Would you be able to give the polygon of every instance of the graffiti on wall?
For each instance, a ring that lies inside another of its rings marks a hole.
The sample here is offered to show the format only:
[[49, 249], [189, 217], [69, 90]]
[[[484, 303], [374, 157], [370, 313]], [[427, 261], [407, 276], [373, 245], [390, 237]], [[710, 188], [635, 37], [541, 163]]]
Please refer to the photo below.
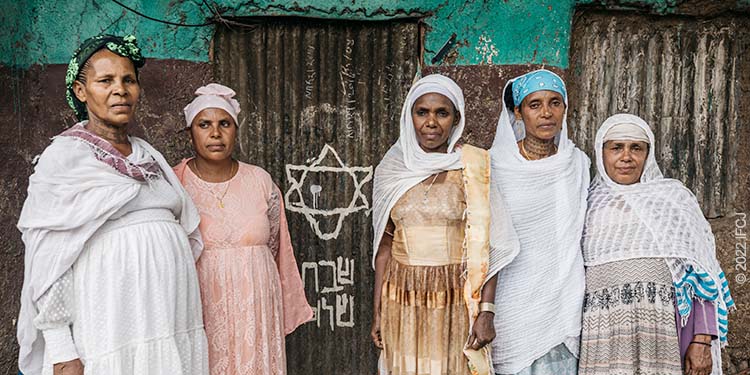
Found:
[[[314, 289], [317, 294], [317, 301], [311, 305], [314, 312], [313, 320], [320, 327], [328, 327], [332, 332], [336, 328], [349, 328], [354, 327], [354, 294], [349, 294], [354, 284], [354, 259], [344, 258], [340, 256], [334, 261], [323, 260], [316, 262], [303, 262], [301, 272], [306, 291], [309, 285], [314, 285]], [[311, 279], [313, 284], [308, 284], [308, 279]]]
[[[330, 145], [326, 144], [318, 156], [308, 165], [299, 165], [287, 164], [285, 169], [290, 186], [285, 195], [285, 203], [288, 210], [304, 215], [317, 237], [323, 240], [329, 240], [337, 238], [341, 230], [343, 223], [347, 216], [362, 211], [369, 214], [370, 204], [362, 189], [364, 185], [372, 180], [373, 174], [373, 167], [347, 166], [341, 159], [338, 154]], [[338, 174], [345, 173], [352, 179], [354, 189], [350, 202], [344, 207], [322, 207], [321, 200], [321, 194], [327, 187], [316, 184], [306, 184], [306, 178], [313, 172]], [[336, 223], [333, 228], [321, 229], [320, 218], [336, 216]], [[333, 158], [335, 166], [330, 166], [322, 163], [328, 158]], [[301, 175], [297, 176], [296, 172], [301, 172]], [[307, 195], [308, 201], [304, 200]]]

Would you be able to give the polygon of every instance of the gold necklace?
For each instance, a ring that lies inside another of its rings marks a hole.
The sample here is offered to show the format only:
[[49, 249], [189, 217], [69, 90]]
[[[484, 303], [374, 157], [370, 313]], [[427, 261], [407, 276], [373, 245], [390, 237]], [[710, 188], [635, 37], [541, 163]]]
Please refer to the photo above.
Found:
[[[222, 209], [226, 208], [223, 201], [227, 193], [233, 177], [235, 173], [235, 164], [233, 160], [230, 170], [230, 172], [224, 192], [220, 196], [214, 192], [210, 186], [206, 186], [211, 195], [218, 200], [217, 206]], [[200, 172], [196, 161], [193, 158], [193, 166], [195, 167], [195, 171], [197, 175], [202, 181], [207, 182], [202, 176]]]
[[436, 174], [432, 181], [429, 185], [425, 191], [423, 195], [423, 199], [422, 203], [425, 204], [427, 203], [428, 195], [432, 187], [440, 173], [440, 172]]

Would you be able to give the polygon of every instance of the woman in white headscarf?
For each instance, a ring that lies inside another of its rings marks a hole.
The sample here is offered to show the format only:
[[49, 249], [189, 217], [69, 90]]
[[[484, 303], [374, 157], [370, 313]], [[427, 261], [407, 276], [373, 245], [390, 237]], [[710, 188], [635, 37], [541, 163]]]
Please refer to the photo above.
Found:
[[[411, 88], [402, 110], [399, 139], [391, 148], [376, 169], [374, 184], [374, 264], [376, 275], [372, 337], [376, 346], [382, 349], [381, 371], [388, 374], [491, 374], [489, 344], [494, 336], [493, 326], [495, 275], [519, 250], [512, 234], [504, 232], [512, 229], [502, 209], [491, 210], [489, 204], [490, 160], [486, 151], [467, 145], [457, 149], [456, 144], [464, 128], [464, 99], [461, 89], [449, 78], [439, 75], [430, 75], [421, 79]], [[495, 233], [501, 234], [504, 242], [490, 238], [490, 218]]]
[[201, 216], [200, 231], [206, 247], [196, 265], [201, 292], [205, 328], [209, 346], [209, 367], [211, 375], [287, 374], [285, 336], [312, 318], [313, 312], [307, 301], [294, 254], [280, 190], [274, 183], [270, 174], [260, 167], [235, 160], [232, 156], [237, 139], [240, 107], [231, 88], [214, 82], [195, 90], [196, 97], [184, 108], [185, 126], [194, 150], [194, 157], [185, 159], [173, 169], [196, 205]]
[[580, 244], [586, 208], [586, 196], [589, 183], [589, 158], [567, 138], [567, 94], [563, 80], [554, 73], [541, 69], [508, 81], [503, 92], [505, 99], [491, 152], [492, 160], [492, 186], [508, 207], [514, 227], [520, 242], [520, 251], [517, 257], [498, 274], [495, 324], [497, 336], [493, 343], [493, 363], [498, 374], [576, 374], [584, 284], [584, 272]]
[[716, 258], [714, 239], [709, 223], [705, 219], [695, 197], [680, 181], [663, 177], [654, 157], [654, 136], [648, 124], [636, 115], [618, 114], [607, 119], [596, 134], [595, 148], [598, 174], [590, 189], [583, 245], [587, 286], [584, 308], [580, 369], [582, 374], [639, 373], [648, 374], [721, 374], [720, 346], [726, 343], [728, 310], [734, 305], [724, 275]]

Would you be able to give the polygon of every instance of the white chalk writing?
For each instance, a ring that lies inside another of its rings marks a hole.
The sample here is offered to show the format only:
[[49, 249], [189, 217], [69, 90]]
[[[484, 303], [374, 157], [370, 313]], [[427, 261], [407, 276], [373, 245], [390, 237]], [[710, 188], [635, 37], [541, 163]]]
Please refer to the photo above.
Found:
[[[335, 262], [324, 260], [316, 262], [302, 262], [302, 277], [305, 288], [310, 294], [311, 290], [307, 289], [309, 276], [313, 276], [316, 301], [312, 305], [314, 314], [313, 320], [321, 328], [321, 320], [324, 327], [328, 322], [328, 327], [333, 331], [337, 327], [345, 327], [349, 328], [354, 326], [354, 296], [345, 291], [345, 286], [354, 286], [354, 260], [338, 256]], [[321, 290], [321, 278], [324, 282]]]
[[[372, 180], [373, 166], [363, 167], [350, 167], [345, 164], [334, 149], [326, 144], [317, 158], [308, 165], [300, 165], [286, 164], [287, 179], [291, 185], [284, 198], [287, 209], [293, 212], [304, 214], [316, 235], [323, 240], [329, 240], [337, 238], [340, 232], [345, 218], [349, 215], [362, 211], [369, 213], [370, 204], [361, 188], [368, 182]], [[314, 185], [309, 188], [313, 196], [312, 208], [308, 206], [304, 200], [303, 187], [306, 178], [310, 172], [335, 173], [347, 173], [352, 180], [354, 187], [352, 198], [347, 207], [318, 208], [321, 199], [319, 195], [323, 187], [313, 189]], [[337, 215], [336, 225], [334, 229], [323, 232], [320, 225], [319, 218]], [[333, 167], [321, 164], [327, 157], [333, 157], [337, 166]], [[301, 176], [297, 177], [294, 172], [302, 172]], [[364, 173], [364, 176], [357, 176], [358, 173]], [[317, 191], [318, 195], [314, 195]]]

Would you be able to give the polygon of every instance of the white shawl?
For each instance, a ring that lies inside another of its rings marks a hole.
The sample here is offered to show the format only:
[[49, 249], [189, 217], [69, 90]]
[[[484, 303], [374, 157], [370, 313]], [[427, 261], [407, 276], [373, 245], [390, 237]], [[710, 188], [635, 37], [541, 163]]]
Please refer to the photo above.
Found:
[[[455, 147], [462, 134], [465, 124], [465, 105], [463, 93], [459, 86], [450, 78], [437, 74], [423, 77], [411, 87], [403, 105], [400, 122], [400, 137], [389, 150], [375, 170], [373, 194], [373, 224], [374, 230], [373, 249], [373, 267], [380, 243], [392, 209], [399, 199], [410, 189], [433, 174], [449, 170], [462, 169], [461, 150]], [[458, 125], [454, 127], [450, 136], [447, 153], [427, 153], [419, 146], [411, 115], [412, 107], [418, 98], [428, 93], [439, 93], [450, 99], [461, 116]], [[490, 239], [490, 268], [485, 281], [493, 276], [512, 259], [517, 251], [517, 244], [507, 212], [503, 208], [501, 201], [491, 209], [491, 226], [498, 230], [491, 230]]]
[[[74, 137], [55, 137], [50, 145], [43, 152], [29, 180], [28, 195], [23, 207], [18, 224], [25, 247], [25, 267], [17, 334], [20, 347], [19, 356], [19, 369], [26, 375], [41, 375], [44, 353], [44, 341], [42, 335], [33, 325], [33, 319], [38, 313], [35, 303], [76, 261], [85, 244], [110, 217], [137, 195], [141, 186], [148, 182], [141, 182], [119, 173], [113, 168], [95, 158], [95, 152], [103, 151]], [[181, 198], [182, 204], [179, 220], [190, 240], [194, 258], [198, 258], [203, 246], [198, 228], [199, 214], [171, 168], [162, 155], [141, 138], [130, 137], [131, 143], [140, 147], [157, 161], [165, 177]]]
[[[593, 266], [615, 261], [638, 258], [664, 258], [669, 266], [676, 291], [677, 304], [684, 326], [691, 311], [692, 300], [696, 296], [713, 303], [716, 308], [717, 326], [720, 338], [713, 345], [714, 370], [721, 370], [719, 348], [726, 343], [728, 310], [734, 306], [723, 271], [716, 257], [714, 237], [709, 223], [704, 217], [696, 198], [680, 181], [663, 177], [655, 158], [654, 135], [647, 123], [637, 116], [626, 114], [617, 114], [606, 120], [597, 132], [595, 144], [597, 175], [590, 189], [583, 245], [585, 266]], [[642, 128], [648, 136], [650, 147], [640, 182], [629, 185], [621, 185], [615, 182], [607, 175], [603, 161], [603, 138], [613, 126], [624, 123], [633, 124]]]
[[[586, 209], [586, 196], [589, 183], [589, 158], [567, 138], [567, 124], [564, 117], [560, 135], [555, 139], [559, 150], [555, 155], [539, 160], [527, 161], [518, 150], [517, 141], [524, 137], [524, 125], [504, 103], [490, 152], [492, 159], [492, 190], [497, 192], [508, 207], [513, 225], [520, 241], [520, 251], [513, 261], [500, 272], [497, 286], [495, 326], [497, 336], [493, 343], [493, 361], [497, 372], [504, 373], [518, 373], [557, 345], [565, 343], [569, 350], [577, 356], [585, 282], [580, 243]], [[506, 84], [503, 93], [510, 88], [517, 77]]]

